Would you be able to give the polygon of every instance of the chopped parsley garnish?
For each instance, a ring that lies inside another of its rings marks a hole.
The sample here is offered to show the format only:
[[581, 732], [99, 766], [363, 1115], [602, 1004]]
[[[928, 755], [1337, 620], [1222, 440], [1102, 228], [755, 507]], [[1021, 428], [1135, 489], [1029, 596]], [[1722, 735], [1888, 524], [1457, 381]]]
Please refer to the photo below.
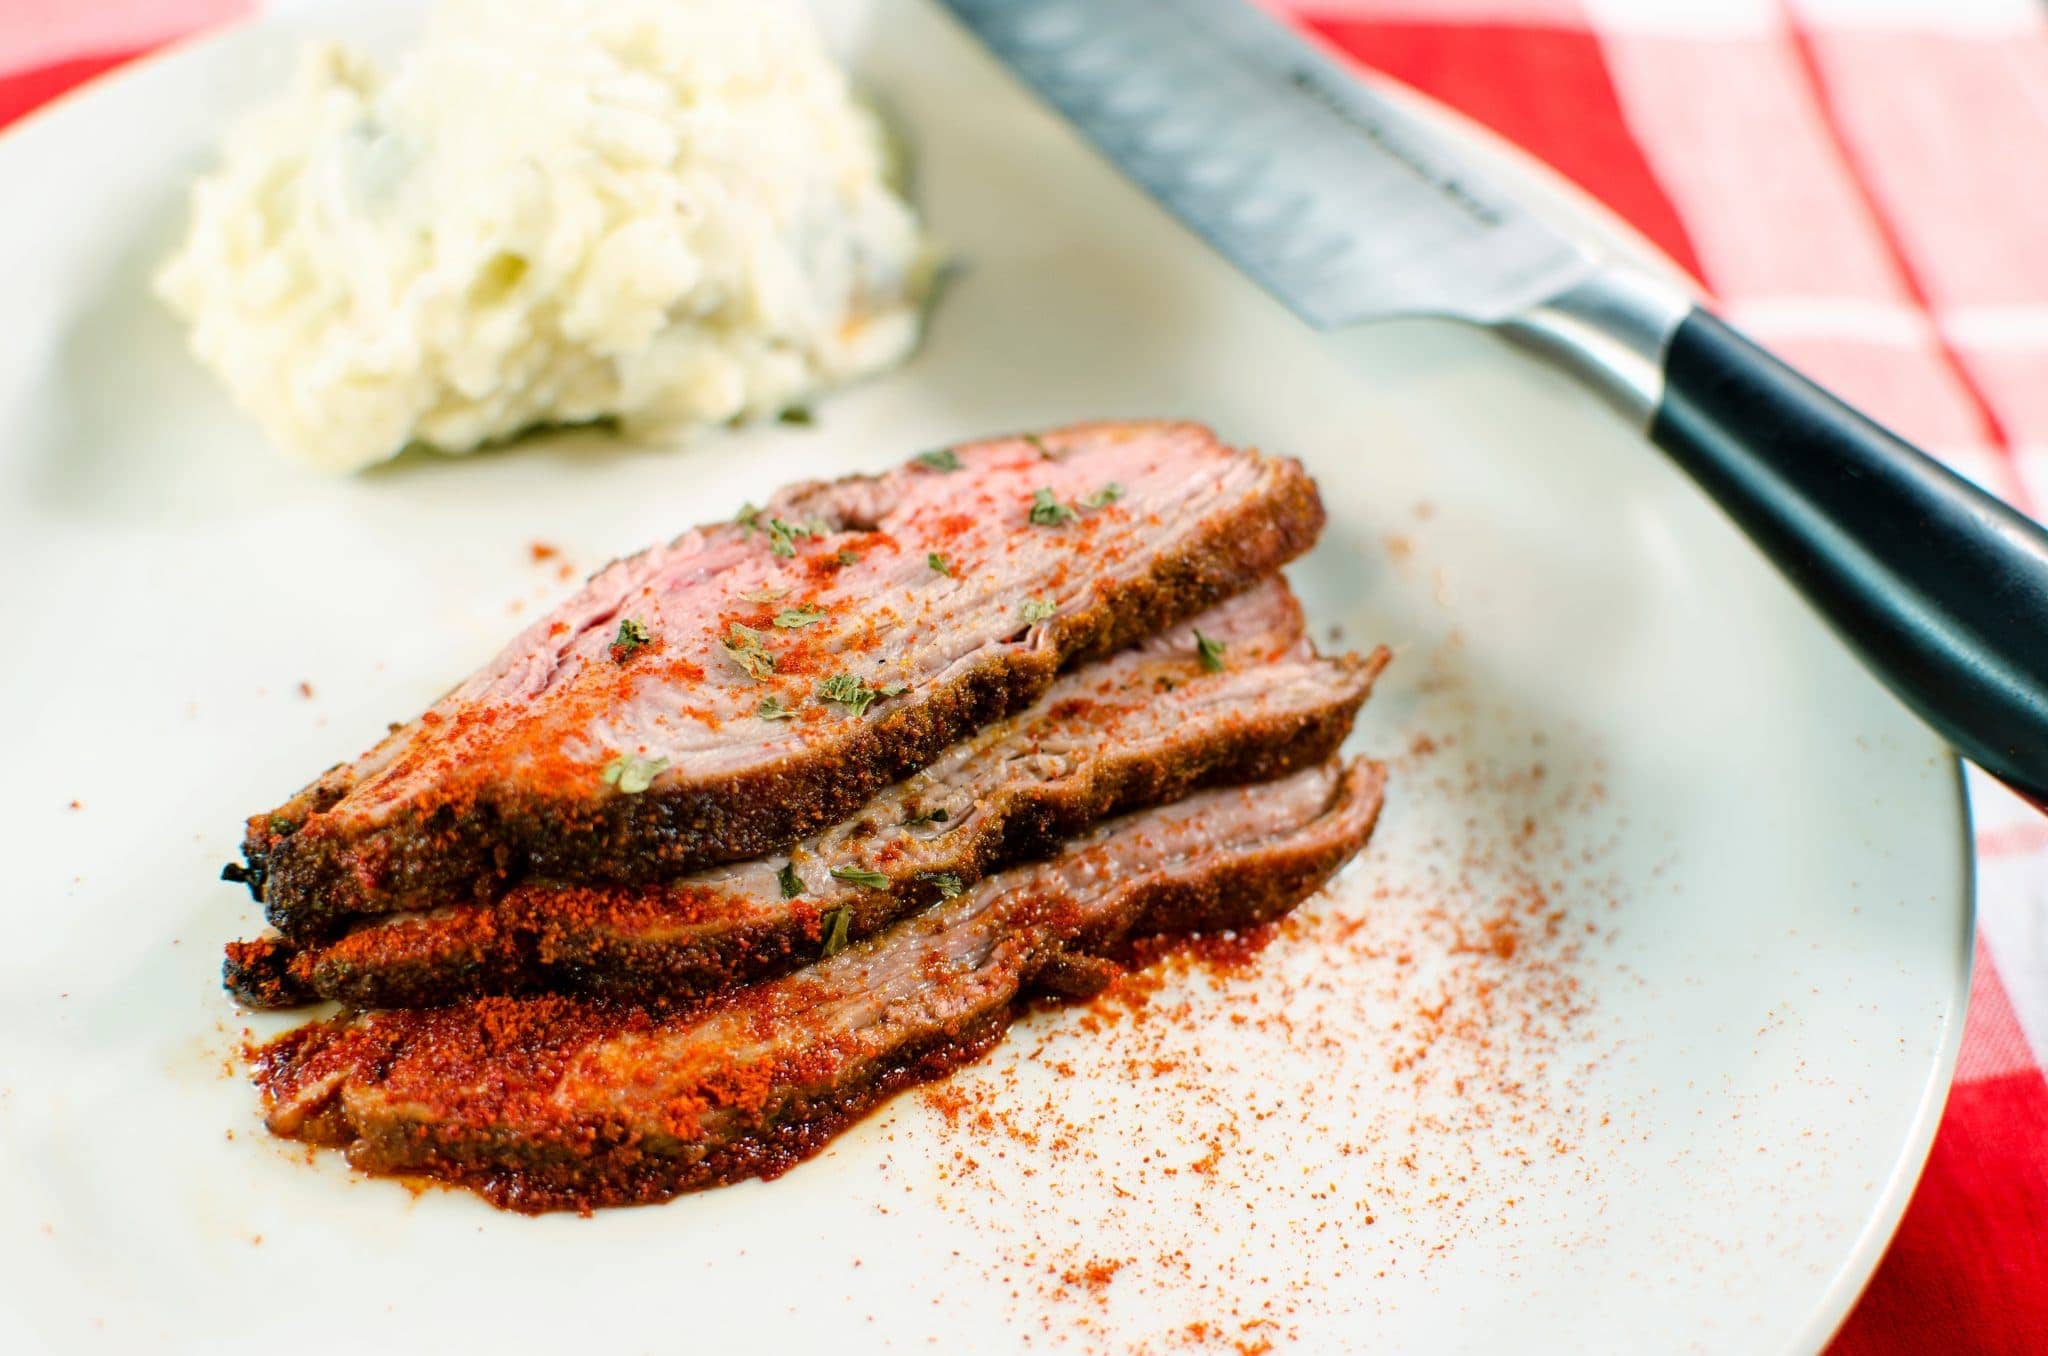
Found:
[[821, 699], [837, 702], [852, 708], [855, 715], [859, 715], [873, 699], [858, 676], [842, 673], [827, 679], [819, 684], [817, 692]]
[[757, 707], [756, 713], [759, 718], [765, 720], [783, 720], [792, 719], [795, 713], [784, 705], [779, 696], [771, 695], [763, 698]]
[[1079, 515], [1073, 508], [1059, 502], [1049, 488], [1041, 487], [1034, 492], [1033, 503], [1028, 516], [1031, 523], [1039, 526], [1056, 527], [1078, 519]]
[[273, 815], [268, 819], [268, 827], [271, 834], [277, 836], [288, 835], [294, 831], [295, 826], [291, 820], [283, 816]]
[[888, 877], [882, 873], [864, 868], [848, 866], [832, 868], [830, 874], [833, 878], [851, 883], [866, 889], [875, 890], [885, 889], [888, 885]]
[[841, 566], [850, 566], [858, 563], [861, 558], [858, 553], [850, 549], [842, 549], [836, 553], [838, 562]]
[[721, 642], [729, 658], [755, 681], [760, 681], [774, 672], [775, 658], [763, 645], [764, 633], [735, 622], [730, 624], [728, 636]]
[[746, 502], [735, 516], [734, 521], [746, 529], [745, 535], [749, 536], [760, 527], [759, 518], [760, 509], [750, 502]]
[[942, 899], [952, 899], [963, 893], [965, 887], [959, 876], [955, 873], [947, 872], [928, 876], [924, 878], [934, 886]]
[[949, 818], [949, 812], [943, 808], [936, 808], [929, 811], [914, 813], [907, 816], [903, 822], [905, 826], [915, 827], [933, 823], [945, 823]]
[[800, 628], [814, 624], [824, 619], [826, 612], [822, 607], [808, 604], [804, 604], [782, 611], [773, 618], [773, 626], [788, 629]]
[[637, 794], [645, 791], [659, 774], [670, 765], [666, 757], [645, 758], [632, 754], [621, 754], [609, 761], [602, 770], [602, 779], [622, 793]]
[[915, 460], [927, 468], [937, 471], [950, 473], [961, 469], [961, 464], [954, 450], [949, 447], [918, 454]]
[[859, 676], [842, 672], [819, 683], [817, 694], [822, 699], [840, 704], [859, 718], [876, 698], [899, 695], [907, 689], [899, 682], [877, 688], [868, 686]]
[[609, 651], [614, 662], [624, 664], [635, 652], [651, 643], [653, 637], [647, 628], [637, 620], [627, 618], [620, 621], [616, 639], [610, 644]]
[[1054, 616], [1057, 610], [1056, 606], [1047, 599], [1029, 599], [1023, 604], [1022, 613], [1026, 624], [1034, 624]]
[[1055, 455], [1036, 434], [1026, 433], [1021, 438], [1038, 453], [1042, 459], [1053, 460]]
[[1194, 633], [1197, 645], [1197, 651], [1201, 666], [1205, 671], [1213, 673], [1223, 671], [1224, 667], [1223, 654], [1226, 648], [1224, 644], [1206, 636], [1197, 629]]
[[766, 603], [778, 600], [791, 592], [788, 588], [765, 588], [747, 592], [740, 595], [743, 600], [758, 603]]
[[842, 907], [827, 912], [822, 919], [824, 931], [821, 954], [823, 958], [829, 958], [845, 948], [848, 941], [849, 910]]
[[953, 572], [950, 564], [942, 554], [935, 552], [929, 552], [927, 558], [928, 567], [940, 575], [952, 576]]
[[793, 406], [783, 409], [778, 416], [778, 422], [787, 425], [809, 427], [815, 422], [813, 412], [806, 406]]
[[1115, 482], [1109, 482], [1081, 502], [1082, 507], [1089, 509], [1099, 509], [1105, 507], [1123, 497], [1124, 489]]
[[776, 517], [770, 517], [767, 526], [771, 549], [775, 555], [787, 558], [796, 555], [795, 542], [801, 538], [826, 535], [830, 530], [830, 525], [817, 517], [803, 523], [793, 524]]
[[804, 893], [805, 887], [801, 877], [795, 872], [793, 860], [785, 863], [776, 875], [783, 899], [793, 899]]

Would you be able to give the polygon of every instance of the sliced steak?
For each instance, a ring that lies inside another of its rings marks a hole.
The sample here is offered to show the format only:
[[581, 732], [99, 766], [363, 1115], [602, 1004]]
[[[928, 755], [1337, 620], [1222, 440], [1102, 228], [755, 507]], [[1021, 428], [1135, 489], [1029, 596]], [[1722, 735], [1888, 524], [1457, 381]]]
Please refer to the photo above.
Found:
[[422, 1006], [479, 994], [553, 990], [642, 999], [686, 996], [786, 971], [866, 935], [1007, 863], [1051, 852], [1100, 818], [1179, 798], [1199, 786], [1265, 780], [1326, 761], [1341, 743], [1387, 654], [1320, 660], [1305, 635], [1300, 609], [1285, 584], [1276, 578], [1136, 647], [1062, 676], [1034, 706], [949, 749], [935, 764], [882, 793], [851, 819], [780, 854], [654, 886], [582, 886], [529, 880], [496, 901], [374, 919], [331, 944], [296, 950], [280, 939], [231, 944], [225, 979], [240, 999], [260, 1007], [331, 998], [359, 1007]]
[[1032, 703], [1066, 663], [1106, 655], [1244, 589], [1308, 547], [1323, 522], [1313, 483], [1295, 462], [1227, 448], [1194, 424], [1094, 424], [952, 449], [878, 476], [796, 485], [738, 522], [711, 526], [610, 566], [422, 717], [249, 825], [241, 874], [263, 896], [271, 923], [296, 940], [321, 939], [345, 918], [492, 896], [523, 875], [642, 885], [787, 846], [834, 823], [974, 729]]
[[347, 1145], [352, 1163], [369, 1171], [431, 1174], [472, 1187], [500, 1206], [531, 1211], [657, 1201], [686, 1190], [785, 1171], [886, 1095], [979, 1056], [1002, 1035], [1021, 997], [1039, 983], [1061, 983], [1132, 934], [1254, 925], [1292, 908], [1365, 843], [1378, 810], [1382, 775], [1364, 762], [1345, 770], [1329, 764], [1262, 786], [1213, 791], [1104, 825], [1052, 861], [1007, 872], [827, 960], [684, 1012], [557, 996], [482, 999], [448, 1008], [381, 1013], [306, 1026], [269, 1045], [257, 1059], [270, 1128], [278, 1134]]

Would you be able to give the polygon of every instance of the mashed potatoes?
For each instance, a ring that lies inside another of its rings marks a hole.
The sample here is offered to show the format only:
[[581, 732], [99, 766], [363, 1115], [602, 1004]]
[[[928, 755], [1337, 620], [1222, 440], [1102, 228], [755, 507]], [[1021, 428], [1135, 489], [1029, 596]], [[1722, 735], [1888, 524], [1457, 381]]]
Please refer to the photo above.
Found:
[[797, 0], [440, 0], [420, 43], [387, 73], [340, 46], [308, 51], [292, 92], [233, 130], [220, 168], [196, 185], [188, 238], [158, 278], [161, 293], [190, 324], [192, 348], [281, 446], [324, 469], [359, 469], [416, 442], [457, 453], [539, 424], [615, 416], [631, 429], [665, 431], [779, 413], [828, 387], [897, 363], [915, 342], [930, 257], [914, 215], [885, 179], [885, 145], [875, 120], [856, 104]]

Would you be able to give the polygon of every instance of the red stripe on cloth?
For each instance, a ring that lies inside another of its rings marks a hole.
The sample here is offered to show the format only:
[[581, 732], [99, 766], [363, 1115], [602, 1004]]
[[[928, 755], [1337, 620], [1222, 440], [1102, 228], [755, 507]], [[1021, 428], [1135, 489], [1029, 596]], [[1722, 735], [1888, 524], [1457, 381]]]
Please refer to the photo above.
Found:
[[147, 48], [72, 59], [0, 76], [0, 129], [14, 122], [41, 105], [107, 70], [133, 59]]
[[[1867, 206], [1874, 228], [1896, 267], [1914, 305], [1931, 314], [1932, 304], [1926, 281], [1909, 254], [1897, 226], [1876, 193], [1870, 174], [1844, 130], [1842, 115], [1832, 95], [1811, 31], [1799, 23], [1788, 19], [1794, 49], [1812, 87], [1818, 112], [1855, 186]], [[2031, 499], [2021, 478], [2008, 431], [1978, 385], [1955, 347], [1936, 325], [1934, 349], [1938, 358], [1956, 379], [1980, 424], [1982, 440], [1995, 449], [2010, 467], [2015, 504], [2031, 512]]]
[[1778, 306], [1790, 299], [1866, 302], [1907, 309], [1907, 292], [1870, 226], [1868, 209], [1851, 184], [1833, 142], [1819, 125], [1810, 85], [1781, 31], [1705, 37], [1616, 29], [1602, 33], [1602, 49], [1629, 127], [1687, 227], [1709, 286], [1728, 306], [1761, 303]]
[[1976, 851], [1980, 858], [2025, 855], [2048, 850], [2048, 820], [2017, 823], [1979, 832], [1975, 839]]
[[1597, 35], [1587, 31], [1499, 23], [1441, 24], [1309, 18], [1308, 26], [1356, 59], [1447, 104], [1534, 154], [1615, 211], [1697, 278], [1701, 273], [1692, 243], [1674, 207], [1628, 129]]
[[1975, 944], [1974, 963], [1963, 1041], [1955, 1074], [1958, 1083], [2002, 1077], [2025, 1071], [2040, 1072], [1988, 947], [1980, 934]]
[[[2001, 417], [2016, 446], [2031, 444], [2048, 448], [2048, 367], [2048, 338], [2016, 340], [2008, 343], [1978, 342], [1965, 333], [1950, 338]], [[2043, 237], [2048, 237], [2048, 217], [2044, 217]]]
[[1956, 1084], [1919, 1186], [1892, 1245], [1860, 1301], [1829, 1349], [1830, 1356], [1892, 1356], [1905, 1352], [2010, 1353], [2037, 1356], [2048, 1346], [2048, 1164], [2040, 1150], [2048, 1141], [2048, 1080], [2036, 1069]]
[[1846, 141], [1854, 147], [1885, 213], [1939, 312], [1973, 306], [2048, 306], [2048, 253], [2040, 248], [2048, 216], [2048, 92], [2048, 8], [2033, 31], [1986, 33], [1815, 24], [1804, 32]]

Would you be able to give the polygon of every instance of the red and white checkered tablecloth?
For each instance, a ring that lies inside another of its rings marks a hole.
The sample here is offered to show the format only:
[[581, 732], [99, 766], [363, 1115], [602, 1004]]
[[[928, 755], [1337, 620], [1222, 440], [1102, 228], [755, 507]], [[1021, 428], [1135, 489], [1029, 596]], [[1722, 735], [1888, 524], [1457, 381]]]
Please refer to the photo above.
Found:
[[[1278, 0], [1301, 21], [1362, 61], [1445, 101], [1547, 161], [1626, 218], [1708, 287], [1734, 322], [1921, 445], [2019, 505], [2048, 513], [2048, 0]], [[1835, 1353], [2048, 1352], [2048, 846], [2048, 821], [1981, 776], [1972, 776], [1981, 888], [1977, 966], [1958, 1075], [1924, 1178], [1887, 1257], [1833, 1346]], [[251, 0], [0, 0], [0, 125], [130, 56], [254, 8]]]

